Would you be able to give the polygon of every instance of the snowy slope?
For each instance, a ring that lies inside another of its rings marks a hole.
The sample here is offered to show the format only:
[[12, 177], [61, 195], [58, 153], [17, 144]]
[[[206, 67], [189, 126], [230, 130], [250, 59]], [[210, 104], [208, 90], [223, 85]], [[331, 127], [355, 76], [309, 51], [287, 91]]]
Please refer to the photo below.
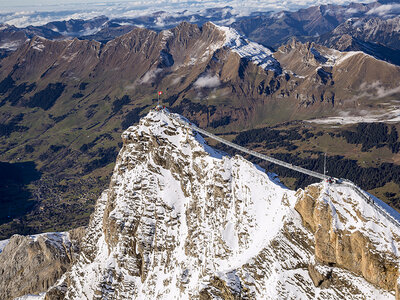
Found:
[[8, 239], [6, 240], [1, 240], [0, 243], [0, 253], [3, 251], [4, 247], [8, 244], [9, 240]]
[[[224, 47], [239, 55], [240, 57], [252, 62], [257, 65], [266, 70], [270, 70], [280, 74], [283, 72], [279, 62], [273, 57], [273, 52], [269, 49], [255, 42], [250, 41], [244, 36], [240, 34], [233, 28], [223, 26], [219, 26], [211, 22], [209, 22], [202, 26], [208, 29], [213, 28], [209, 31], [218, 33], [213, 41], [200, 42], [196, 45], [196, 49], [187, 63], [187, 65], [194, 65], [209, 60], [212, 55], [218, 50]], [[170, 29], [162, 31], [164, 44], [171, 37], [172, 37]]]
[[238, 33], [235, 29], [228, 27], [214, 25], [224, 32], [225, 37], [225, 41], [223, 45], [231, 49], [235, 52], [239, 54], [240, 57], [248, 59], [254, 63], [267, 70], [271, 70], [280, 73], [282, 72], [279, 62], [272, 56], [272, 51], [269, 49], [257, 43], [250, 41], [246, 38]]
[[[361, 276], [336, 264], [329, 266], [319, 262], [315, 254], [316, 234], [306, 227], [295, 206], [310, 194], [309, 190], [295, 192], [288, 189], [258, 167], [238, 156], [229, 157], [209, 147], [201, 136], [186, 129], [162, 113], [152, 111], [135, 126], [129, 128], [123, 135], [124, 145], [119, 154], [110, 186], [99, 199], [90, 224], [80, 259], [58, 284], [68, 285], [65, 299], [194, 299], [201, 296], [219, 300], [237, 296], [250, 299], [339, 299], [394, 299], [394, 292], [377, 288]], [[376, 245], [375, 251], [394, 258], [397, 265], [399, 229], [385, 220], [347, 186], [318, 184], [311, 187], [319, 193], [315, 198], [314, 209], [323, 211], [324, 205], [329, 206], [331, 231], [360, 231], [367, 234]], [[327, 278], [325, 283], [315, 286], [310, 270], [315, 270]]]

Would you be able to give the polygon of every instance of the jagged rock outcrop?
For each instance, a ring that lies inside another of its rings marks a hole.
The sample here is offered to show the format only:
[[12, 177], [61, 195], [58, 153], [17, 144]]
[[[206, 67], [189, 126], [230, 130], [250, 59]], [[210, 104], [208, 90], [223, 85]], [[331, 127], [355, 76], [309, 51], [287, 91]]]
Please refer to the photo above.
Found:
[[322, 299], [394, 298], [398, 265], [398, 229], [371, 207], [350, 188], [342, 185], [315, 184], [296, 193], [282, 186], [275, 176], [267, 174], [239, 156], [230, 158], [210, 148], [199, 135], [188, 130], [161, 112], [151, 112], [138, 126], [130, 127], [123, 135], [124, 144], [118, 157], [111, 183], [98, 201], [84, 240], [79, 260], [47, 294], [45, 299], [216, 299], [285, 299], [289, 298]]
[[8, 243], [0, 254], [0, 299], [8, 300], [27, 294], [36, 294], [47, 291], [70, 267], [75, 261], [79, 252], [81, 240], [84, 234], [84, 228], [79, 228], [65, 233], [49, 233], [32, 236], [27, 236], [15, 235], [11, 237]]

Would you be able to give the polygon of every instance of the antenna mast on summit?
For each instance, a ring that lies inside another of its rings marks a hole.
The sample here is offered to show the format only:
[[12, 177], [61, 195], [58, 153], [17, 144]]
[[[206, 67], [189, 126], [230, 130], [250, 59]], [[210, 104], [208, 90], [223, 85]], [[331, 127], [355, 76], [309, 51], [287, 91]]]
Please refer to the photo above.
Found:
[[323, 172], [325, 178], [326, 176], [326, 151], [324, 154], [324, 171]]

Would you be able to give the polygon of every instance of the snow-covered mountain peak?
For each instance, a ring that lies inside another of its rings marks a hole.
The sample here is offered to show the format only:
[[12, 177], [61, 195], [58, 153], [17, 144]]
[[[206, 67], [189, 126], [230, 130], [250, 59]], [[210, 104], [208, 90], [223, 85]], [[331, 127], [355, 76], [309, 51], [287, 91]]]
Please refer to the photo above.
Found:
[[325, 299], [372, 297], [388, 299], [393, 298], [397, 277], [397, 253], [399, 230], [383, 220], [381, 216], [362, 203], [360, 196], [340, 184], [315, 184], [297, 192], [287, 189], [273, 177], [240, 156], [229, 157], [209, 147], [200, 135], [186, 128], [164, 112], [152, 111], [137, 124], [123, 133], [124, 144], [118, 157], [110, 186], [98, 201], [88, 229], [80, 259], [48, 295], [63, 294], [66, 299], [221, 299], [239, 298], [254, 299], [286, 299], [291, 297]]
[[229, 48], [233, 51], [239, 54], [240, 57], [248, 59], [254, 63], [267, 70], [271, 70], [280, 73], [283, 71], [279, 63], [272, 55], [273, 54], [271, 50], [255, 42], [249, 41], [248, 39], [241, 35], [234, 29], [230, 27], [221, 26], [213, 25], [215, 26], [224, 33], [225, 39], [223, 46], [225, 46]]
[[[139, 136], [141, 137], [146, 136], [167, 141], [170, 145], [174, 145], [177, 151], [182, 151], [185, 155], [189, 151], [202, 151], [213, 157], [221, 158], [222, 154], [207, 145], [203, 137], [196, 133], [189, 131], [175, 120], [161, 111], [151, 110], [145, 117], [141, 119], [138, 125], [128, 128], [122, 135], [122, 139], [128, 144], [130, 144], [129, 139]], [[172, 114], [174, 117], [190, 123], [186, 118], [176, 114]]]

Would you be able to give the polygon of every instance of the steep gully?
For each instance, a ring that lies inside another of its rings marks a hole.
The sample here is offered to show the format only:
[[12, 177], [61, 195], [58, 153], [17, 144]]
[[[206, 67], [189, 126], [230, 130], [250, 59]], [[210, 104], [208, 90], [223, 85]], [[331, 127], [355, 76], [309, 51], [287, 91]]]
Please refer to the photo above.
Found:
[[194, 125], [194, 124], [169, 113], [169, 112], [166, 108], [160, 109], [160, 111], [176, 121], [186, 128], [193, 130], [217, 141], [240, 151], [261, 159], [293, 170], [325, 181], [332, 181], [336, 183], [345, 185], [351, 188], [368, 203], [379, 211], [379, 213], [400, 229], [400, 214], [393, 210], [378, 199], [372, 196], [358, 187], [354, 183], [347, 179], [330, 177], [320, 173], [297, 166], [254, 151], [228, 141]]

